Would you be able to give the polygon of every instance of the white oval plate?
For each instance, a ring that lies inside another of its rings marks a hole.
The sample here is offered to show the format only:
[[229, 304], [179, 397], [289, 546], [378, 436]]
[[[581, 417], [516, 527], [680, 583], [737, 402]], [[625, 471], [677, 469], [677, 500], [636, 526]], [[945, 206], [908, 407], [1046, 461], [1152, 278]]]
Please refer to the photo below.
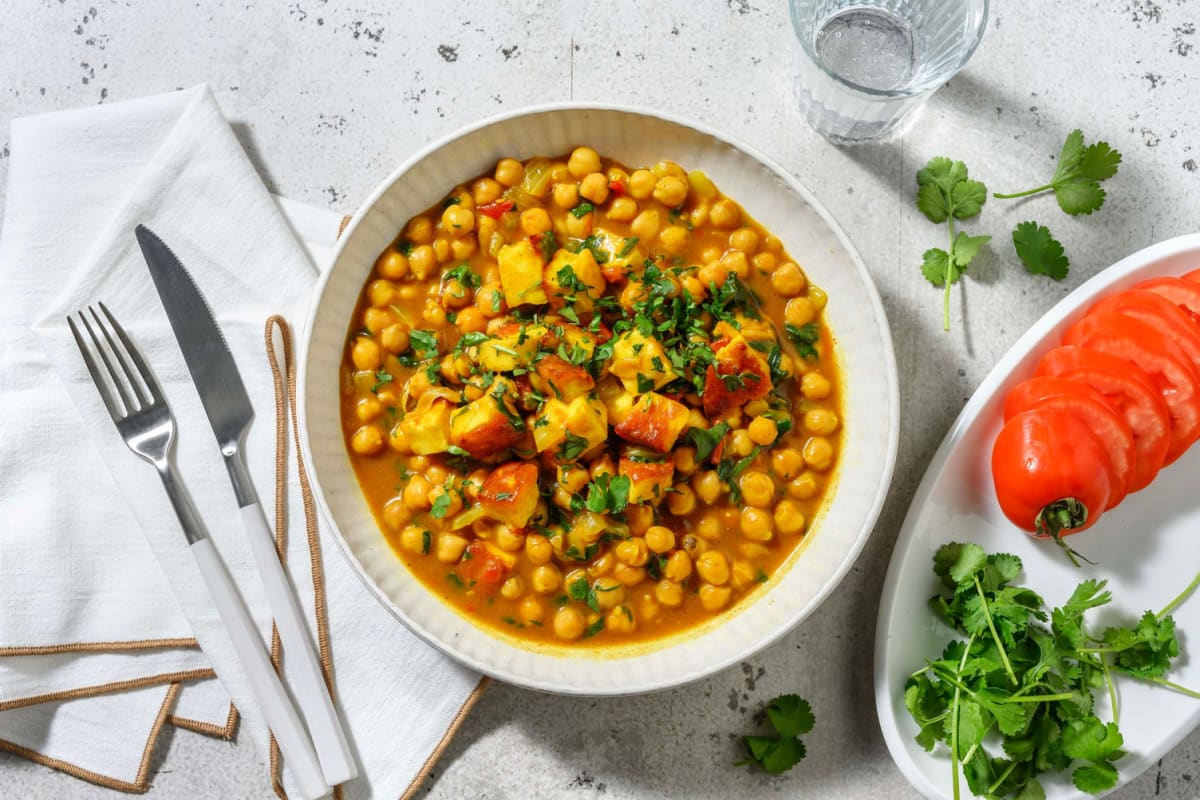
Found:
[[[1061, 335], [1098, 297], [1152, 277], [1182, 274], [1200, 266], [1200, 234], [1192, 234], [1153, 245], [1125, 258], [1086, 282], [1056, 305], [1014, 344], [978, 388], [939, 447], [914, 497], [897, 541], [884, 586], [876, 633], [875, 686], [877, 711], [886, 743], [896, 764], [915, 788], [928, 798], [951, 797], [951, 762], [944, 746], [928, 754], [913, 740], [918, 731], [903, 703], [904, 681], [929, 658], [935, 658], [953, 635], [926, 606], [938, 585], [932, 571], [932, 555], [947, 541], [971, 541], [991, 552], [1008, 552], [1020, 556], [1025, 568], [1017, 582], [1036, 590], [1052, 607], [1065, 601], [1079, 581], [1089, 577], [1108, 579], [1114, 602], [1088, 615], [1093, 631], [1119, 619], [1129, 623], [1147, 609], [1159, 610], [1188, 584], [1200, 568], [1196, 536], [1200, 528], [1200, 446], [1194, 447], [1144, 489], [1105, 514], [1093, 528], [1070, 539], [1072, 545], [1100, 565], [1074, 569], [1053, 544], [1033, 540], [1005, 519], [994, 496], [990, 465], [992, 444], [1001, 426], [1003, 398], [1011, 387], [1030, 375], [1041, 355], [1058, 344]], [[1200, 722], [1200, 702], [1143, 682], [1117, 677], [1120, 723], [1129, 755], [1117, 763], [1121, 784], [1133, 779], [1175, 745]], [[1174, 613], [1182, 639], [1200, 631], [1200, 598], [1193, 598]], [[1170, 679], [1200, 690], [1200, 659], [1180, 657]], [[1065, 775], [1043, 778], [1048, 798], [1082, 797]], [[1200, 635], [1183, 647], [1200, 646]]]
[[[471, 667], [505, 681], [545, 691], [590, 695], [646, 692], [698, 679], [743, 659], [774, 641], [813, 611], [843, 577], [869, 536], [890, 482], [897, 443], [897, 379], [889, 329], [879, 297], [858, 254], [829, 214], [792, 176], [757, 153], [699, 125], [629, 108], [566, 104], [526, 110], [482, 122], [422, 150], [382, 182], [352, 219], [318, 288], [307, 327], [300, 376], [303, 442], [325, 516], [334, 522], [344, 554], [378, 600], [422, 638]], [[338, 376], [348, 324], [358, 296], [376, 258], [410, 217], [437, 202], [450, 188], [491, 168], [499, 158], [565, 153], [584, 142], [627, 164], [651, 164], [666, 158], [703, 171], [776, 235], [830, 298], [826, 315], [844, 371], [845, 434], [833, 497], [816, 518], [806, 543], [754, 598], [695, 632], [635, 649], [602, 651], [530, 645], [472, 623], [426, 589], [385, 543], [363, 499], [344, 446], [339, 413]]]

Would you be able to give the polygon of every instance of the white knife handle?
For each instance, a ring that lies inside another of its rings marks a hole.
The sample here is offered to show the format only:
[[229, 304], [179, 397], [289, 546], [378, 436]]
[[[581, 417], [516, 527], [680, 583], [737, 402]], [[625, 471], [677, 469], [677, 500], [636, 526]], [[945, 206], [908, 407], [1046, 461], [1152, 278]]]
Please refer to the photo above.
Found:
[[241, 508], [242, 519], [257, 566], [265, 587], [269, 605], [279, 631], [295, 695], [308, 727], [326, 781], [333, 787], [357, 776], [357, 768], [345, 734], [329, 693], [304, 616], [277, 553], [275, 542], [260, 505], [254, 503]]
[[244, 601], [210, 539], [204, 537], [190, 546], [222, 622], [230, 637], [236, 654], [249, 680], [255, 699], [259, 702], [266, 720], [278, 743], [287, 767], [295, 779], [305, 800], [315, 800], [329, 793], [330, 789], [323, 778], [319, 763], [301, 721], [274, 668]]

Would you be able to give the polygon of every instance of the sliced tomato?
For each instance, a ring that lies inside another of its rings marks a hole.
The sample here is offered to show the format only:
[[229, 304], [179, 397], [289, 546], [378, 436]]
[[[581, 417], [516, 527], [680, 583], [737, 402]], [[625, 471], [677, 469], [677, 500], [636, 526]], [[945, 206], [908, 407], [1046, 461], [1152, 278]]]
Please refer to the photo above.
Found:
[[1094, 304], [1088, 312], [1115, 311], [1142, 320], [1173, 340], [1186, 354], [1194, 369], [1200, 374], [1200, 327], [1188, 313], [1161, 294], [1147, 290], [1133, 289], [1110, 296]]
[[1149, 291], [1160, 295], [1179, 306], [1195, 320], [1200, 321], [1200, 285], [1193, 281], [1174, 277], [1161, 277], [1145, 281], [1134, 286], [1133, 289]]
[[1109, 504], [1111, 467], [1106, 449], [1085, 423], [1073, 414], [1061, 409], [1039, 408], [1017, 414], [1006, 422], [994, 444], [992, 456], [993, 481], [1000, 508], [1013, 523], [1040, 538], [1054, 538], [1082, 531], [1095, 524]]
[[1004, 413], [1006, 421], [1019, 413], [1036, 408], [1058, 408], [1073, 414], [1084, 422], [1106, 448], [1112, 467], [1112, 484], [1107, 508], [1112, 508], [1123, 500], [1128, 491], [1136, 457], [1133, 435], [1129, 425], [1100, 392], [1085, 384], [1062, 378], [1048, 376], [1031, 378], [1017, 385], [1006, 397]]
[[1192, 281], [1192, 282], [1200, 284], [1200, 269], [1188, 273], [1182, 276], [1184, 280]]
[[1136, 365], [1110, 354], [1082, 347], [1064, 346], [1050, 351], [1043, 357], [1034, 374], [1040, 376], [1057, 376], [1090, 386], [1103, 394], [1113, 408], [1118, 409], [1129, 425], [1134, 438], [1135, 460], [1128, 491], [1135, 492], [1150, 484], [1163, 464], [1170, 442], [1170, 416], [1165, 400], [1149, 376]]
[[1084, 346], [1117, 356], [1138, 366], [1152, 379], [1166, 401], [1171, 419], [1171, 441], [1164, 464], [1172, 464], [1200, 435], [1200, 379], [1183, 352], [1174, 342], [1146, 323], [1118, 312], [1105, 311], [1086, 316], [1070, 327], [1063, 336], [1063, 344]]

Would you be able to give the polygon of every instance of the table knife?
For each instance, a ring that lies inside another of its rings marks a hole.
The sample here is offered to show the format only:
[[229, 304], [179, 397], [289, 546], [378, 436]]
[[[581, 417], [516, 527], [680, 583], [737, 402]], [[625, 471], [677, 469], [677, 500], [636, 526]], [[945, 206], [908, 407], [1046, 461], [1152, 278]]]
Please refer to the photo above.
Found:
[[167, 245], [141, 224], [134, 230], [150, 273], [221, 450], [241, 512], [241, 516], [295, 682], [295, 692], [327, 782], [333, 786], [354, 778], [358, 770], [323, 676], [305, 618], [283, 566], [244, 457], [245, 438], [254, 417], [253, 408], [229, 348], [205, 300], [188, 272]]

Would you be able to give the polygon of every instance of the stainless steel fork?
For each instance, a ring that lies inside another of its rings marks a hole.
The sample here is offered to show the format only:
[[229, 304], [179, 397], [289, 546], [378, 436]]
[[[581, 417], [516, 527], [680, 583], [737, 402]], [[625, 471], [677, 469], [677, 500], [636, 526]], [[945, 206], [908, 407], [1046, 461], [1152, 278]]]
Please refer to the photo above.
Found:
[[278, 742], [286, 765], [298, 782], [301, 794], [308, 800], [326, 795], [330, 789], [325, 781], [312, 742], [291, 699], [275, 671], [249, 611], [210, 538], [173, 462], [176, 422], [155, 378], [143, 357], [103, 303], [99, 303], [99, 314], [94, 306], [78, 313], [79, 322], [68, 316], [69, 326], [90, 374], [113, 421], [128, 447], [157, 469], [218, 613], [265, 717]]

